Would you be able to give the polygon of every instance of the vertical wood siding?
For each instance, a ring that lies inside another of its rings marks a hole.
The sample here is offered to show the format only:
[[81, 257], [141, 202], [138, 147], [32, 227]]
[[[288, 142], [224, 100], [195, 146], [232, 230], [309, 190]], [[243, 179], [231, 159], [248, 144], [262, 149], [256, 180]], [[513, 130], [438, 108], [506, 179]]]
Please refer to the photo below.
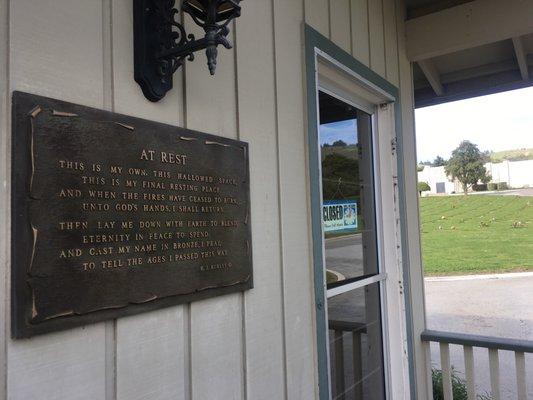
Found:
[[[255, 287], [253, 291], [245, 293], [244, 301], [244, 323], [246, 358], [245, 363], [247, 381], [245, 394], [247, 399], [284, 399], [285, 378], [283, 364], [284, 350], [283, 346], [282, 313], [281, 246], [280, 233], [277, 152], [276, 106], [274, 50], [274, 37], [272, 28], [273, 14], [272, 2], [267, 1], [252, 1], [243, 9], [244, 17], [236, 21], [237, 89], [240, 139], [250, 142], [251, 180], [252, 227], [256, 228], [253, 233], [254, 279]], [[261, 48], [258, 52], [257, 43], [252, 37], [261, 38]], [[264, 22], [260, 23], [250, 16], [261, 16]]]
[[403, 20], [397, 21], [397, 9], [401, 10], [403, 6], [403, 0], [400, 5], [394, 0], [304, 0], [305, 6], [305, 21], [315, 29], [346, 51], [352, 54], [352, 56], [397, 86], [399, 85], [400, 74], [398, 56], [398, 41], [397, 36], [399, 28], [403, 33]]
[[424, 346], [420, 341], [420, 336], [425, 327], [425, 307], [424, 284], [423, 279], [418, 278], [423, 276], [421, 255], [418, 205], [419, 197], [417, 191], [417, 172], [414, 101], [412, 66], [407, 58], [405, 31], [405, 15], [403, 11], [404, 0], [396, 0], [397, 17], [399, 73], [402, 114], [402, 122], [403, 140], [402, 147], [404, 162], [403, 176], [405, 184], [406, 202], [411, 207], [406, 207], [406, 227], [409, 239], [407, 251], [409, 259], [409, 270], [410, 278], [408, 283], [411, 300], [412, 326], [410, 326], [414, 342], [411, 362], [415, 365], [414, 371], [418, 385], [417, 389], [419, 398], [424, 398], [427, 393], [431, 393], [431, 387], [425, 387], [429, 381], [425, 375], [425, 366], [427, 362]]
[[368, 3], [369, 27], [370, 68], [382, 76], [386, 77], [385, 45], [384, 40], [384, 26], [383, 5], [381, 1], [377, 0], [369, 0]]
[[369, 34], [368, 7], [367, 0], [351, 0], [351, 15], [352, 37], [352, 47], [351, 52], [354, 57], [367, 66], [370, 66], [370, 49]]
[[303, 0], [305, 5], [305, 21], [323, 35], [330, 38], [330, 0]]
[[[243, 356], [244, 349], [243, 332], [243, 294], [232, 294], [223, 297], [192, 303], [190, 307], [191, 347], [191, 390], [193, 399], [244, 399], [243, 387], [245, 382]], [[215, 78], [210, 78], [204, 55], [198, 52], [194, 62], [189, 63], [185, 69], [185, 115], [187, 128], [203, 131], [222, 136], [239, 139], [238, 125], [235, 51], [219, 51], [217, 70]], [[199, 38], [201, 34], [200, 29], [191, 22], [186, 25], [188, 30], [193, 32]], [[234, 41], [235, 30], [232, 25], [231, 40]]]
[[[124, 318], [117, 320], [114, 342], [116, 349], [116, 382], [111, 381], [116, 387], [116, 399], [121, 400], [146, 400], [155, 398], [165, 400], [180, 400], [188, 398], [189, 379], [187, 373], [189, 367], [188, 358], [189, 347], [188, 342], [188, 306], [177, 306], [147, 314]], [[152, 103], [139, 96], [138, 89], [131, 79], [133, 72], [133, 63], [125, 60], [133, 60], [133, 43], [131, 38], [132, 14], [132, 0], [110, 0], [112, 33], [111, 42], [111, 65], [106, 66], [111, 69], [111, 81], [106, 84], [112, 88], [112, 105], [113, 111], [176, 125], [183, 125], [183, 100], [181, 84], [181, 72], [175, 76], [176, 90], [172, 91], [160, 103]], [[113, 395], [115, 391], [111, 390], [108, 395]], [[107, 353], [113, 353], [111, 348]]]
[[344, 50], [350, 53], [351, 49], [352, 34], [351, 33], [351, 23], [350, 0], [333, 0], [330, 5], [331, 40]]
[[384, 32], [385, 52], [385, 56], [386, 78], [396, 86], [399, 86], [399, 70], [398, 51], [397, 28], [395, 0], [383, 0], [383, 20]]
[[0, 304], [6, 304], [6, 306], [0, 308], [0, 398], [6, 398], [7, 376], [6, 335], [9, 330], [6, 319], [9, 315], [7, 304], [9, 290], [7, 285], [9, 262], [9, 243], [10, 221], [9, 176], [11, 172], [10, 163], [11, 159], [9, 150], [11, 145], [10, 137], [9, 100], [9, 30], [9, 7], [8, 0], [0, 0]]
[[[235, 49], [220, 49], [216, 77], [209, 76], [203, 52], [174, 76], [174, 89], [158, 104], [145, 100], [133, 77], [132, 0], [0, 0], [0, 123], [0, 182], [8, 182], [0, 187], [0, 272], [7, 282], [0, 291], [0, 298], [7, 305], [0, 310], [0, 399], [25, 400], [37, 399], [138, 400], [160, 399], [187, 400], [309, 400], [317, 397], [316, 349], [307, 174], [302, 20], [307, 22], [352, 55], [401, 88], [405, 114], [411, 107], [410, 69], [404, 55], [405, 47], [396, 34], [403, 34], [403, 19], [399, 18], [394, 0], [249, 0], [243, 3], [243, 16], [232, 25], [231, 34]], [[230, 295], [25, 340], [11, 341], [5, 316], [9, 314], [9, 180], [9, 147], [10, 141], [9, 102], [11, 90], [21, 90], [250, 142], [252, 215], [255, 289], [242, 294]], [[200, 31], [186, 17], [187, 29], [199, 35]], [[412, 129], [412, 118], [404, 122], [404, 128]]]
[[[22, 90], [101, 108], [103, 105], [102, 2], [79, 0], [44, 0], [37, 2], [29, 0], [10, 1], [9, 66], [10, 75], [9, 80], [10, 90]], [[7, 341], [7, 397], [11, 399], [103, 399], [105, 395], [105, 323], [101, 323], [39, 337], [29, 340]]]
[[302, 3], [298, 1], [274, 0], [274, 25], [277, 111], [279, 190], [282, 252], [283, 304], [285, 334], [285, 367], [287, 398], [291, 400], [303, 400], [317, 398], [316, 333], [314, 322], [314, 290], [310, 235], [310, 220], [308, 208], [309, 190], [307, 183], [308, 171], [306, 162], [307, 150], [307, 136], [304, 120], [306, 106], [304, 91], [303, 38], [302, 23], [305, 11]]

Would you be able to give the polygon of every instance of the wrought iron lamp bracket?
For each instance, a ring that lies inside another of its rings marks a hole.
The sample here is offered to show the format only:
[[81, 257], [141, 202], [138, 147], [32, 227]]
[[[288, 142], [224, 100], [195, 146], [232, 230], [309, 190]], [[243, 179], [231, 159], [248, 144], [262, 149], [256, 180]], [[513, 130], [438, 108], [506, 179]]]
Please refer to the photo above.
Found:
[[229, 33], [228, 25], [232, 20], [240, 15], [239, 0], [235, 0], [236, 7], [224, 17], [224, 21], [217, 21], [217, 8], [221, 0], [209, 0], [204, 20], [195, 15], [195, 11], [185, 1], [182, 6], [182, 11], [188, 13], [196, 24], [205, 30], [205, 37], [198, 39], [192, 34], [187, 34], [182, 23], [178, 21], [179, 11], [175, 6], [175, 0], [134, 0], [134, 74], [135, 80], [140, 86], [146, 98], [153, 102], [160, 101], [173, 86], [173, 75], [187, 60], [194, 61], [194, 53], [200, 50], [206, 50], [207, 62], [211, 75], [215, 74], [218, 53], [217, 46], [221, 45], [230, 50], [233, 46], [227, 37]]

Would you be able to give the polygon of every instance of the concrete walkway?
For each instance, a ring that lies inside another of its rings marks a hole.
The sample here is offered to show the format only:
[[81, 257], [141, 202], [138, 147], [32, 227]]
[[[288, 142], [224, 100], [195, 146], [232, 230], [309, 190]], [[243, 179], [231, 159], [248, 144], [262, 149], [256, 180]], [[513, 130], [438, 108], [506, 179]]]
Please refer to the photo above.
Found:
[[[512, 274], [435, 278], [426, 278], [425, 283], [426, 297], [427, 325], [429, 329], [481, 335], [533, 340], [533, 273], [518, 273]], [[510, 352], [500, 352], [500, 363], [502, 394], [502, 399], [516, 399], [514, 354]], [[490, 384], [488, 354], [486, 350], [478, 349], [475, 351], [476, 379], [479, 394], [490, 391]], [[451, 351], [452, 362], [457, 371], [464, 372], [464, 361], [461, 348], [453, 345]], [[533, 355], [526, 355], [527, 370], [528, 393], [533, 399]], [[432, 358], [438, 366], [440, 362], [438, 346], [432, 347]]]
[[[427, 323], [429, 329], [481, 335], [533, 340], [533, 273], [514, 273], [510, 274], [425, 278]], [[326, 250], [327, 268], [350, 278], [362, 275], [363, 254], [360, 234], [326, 239]], [[501, 352], [500, 357], [502, 399], [516, 400], [514, 354], [509, 352]], [[490, 384], [488, 354], [487, 350], [477, 348], [475, 352], [476, 372], [476, 381], [479, 395], [490, 391]], [[464, 361], [461, 347], [452, 346], [451, 351], [452, 363], [459, 372], [464, 372]], [[533, 400], [533, 355], [526, 355], [528, 375], [528, 385], [529, 397]], [[435, 344], [432, 348], [432, 357], [436, 365], [440, 364], [439, 347]], [[334, 301], [330, 301], [331, 312], [345, 310]], [[360, 307], [364, 304], [352, 299], [352, 307]], [[352, 310], [351, 317], [359, 315]]]

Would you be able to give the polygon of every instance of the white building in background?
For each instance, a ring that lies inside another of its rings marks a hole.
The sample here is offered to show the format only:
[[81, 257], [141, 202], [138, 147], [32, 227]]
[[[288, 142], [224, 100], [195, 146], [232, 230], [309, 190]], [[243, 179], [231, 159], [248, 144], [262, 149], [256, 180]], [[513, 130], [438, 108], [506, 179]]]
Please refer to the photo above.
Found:
[[432, 194], [450, 194], [459, 190], [460, 185], [457, 185], [448, 178], [444, 170], [444, 166], [437, 167], [425, 166], [423, 170], [418, 172], [418, 182], [427, 182], [431, 189], [430, 192]]
[[487, 171], [491, 174], [492, 178], [491, 182], [498, 183], [506, 181], [511, 188], [519, 188], [533, 186], [533, 160], [525, 160], [523, 161], [504, 161], [500, 163], [490, 163], [486, 164]]
[[[506, 182], [510, 188], [520, 188], [533, 186], [533, 160], [515, 161], [506, 161], [499, 163], [489, 163], [485, 164], [486, 169], [492, 178], [490, 182], [495, 183], [499, 183]], [[425, 166], [423, 170], [418, 172], [418, 182], [427, 182], [431, 189], [428, 193], [435, 194], [445, 194], [458, 193], [462, 192], [462, 187], [457, 181], [453, 182], [446, 174], [444, 170], [444, 166], [437, 167]]]

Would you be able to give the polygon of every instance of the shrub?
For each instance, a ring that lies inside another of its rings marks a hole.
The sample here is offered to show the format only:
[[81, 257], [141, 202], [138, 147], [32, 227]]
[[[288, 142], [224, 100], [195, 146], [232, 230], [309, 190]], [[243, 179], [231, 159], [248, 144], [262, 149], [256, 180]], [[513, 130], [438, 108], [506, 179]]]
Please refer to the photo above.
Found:
[[420, 194], [425, 191], [430, 191], [431, 189], [427, 182], [418, 182], [417, 189], [418, 187], [418, 191]]
[[[468, 400], [467, 390], [465, 381], [458, 377], [455, 371], [452, 366], [452, 392], [454, 400]], [[437, 369], [432, 369], [433, 396], [433, 400], [444, 400], [443, 387], [443, 382], [442, 371]], [[486, 395], [477, 395], [477, 400], [492, 400], [492, 396]]]
[[489, 191], [493, 191], [497, 190], [497, 184], [495, 183], [488, 183], [487, 186], [487, 188]]
[[509, 189], [509, 187], [507, 183], [508, 182], [501, 182], [497, 184], [497, 190], [505, 190]]
[[481, 184], [474, 184], [472, 187], [473, 191], [478, 192], [487, 191], [487, 189], [488, 185], [483, 183]]

